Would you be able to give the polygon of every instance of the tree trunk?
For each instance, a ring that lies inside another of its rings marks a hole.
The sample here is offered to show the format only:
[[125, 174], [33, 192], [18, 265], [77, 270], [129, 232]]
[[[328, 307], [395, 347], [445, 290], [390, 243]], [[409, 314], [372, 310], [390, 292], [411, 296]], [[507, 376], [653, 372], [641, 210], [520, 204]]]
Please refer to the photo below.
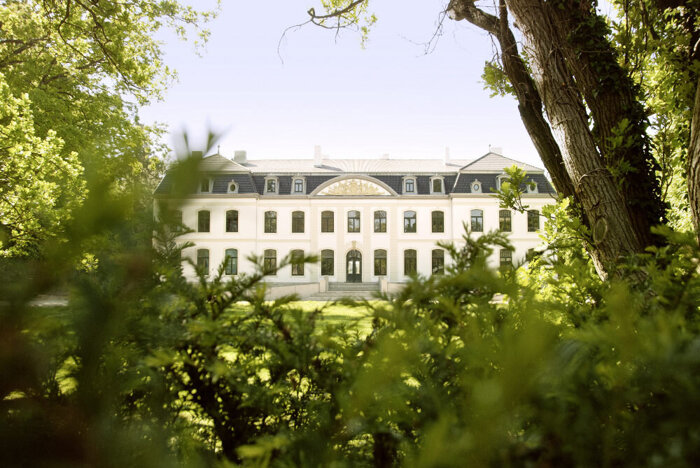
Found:
[[694, 107], [692, 116], [691, 133], [691, 137], [688, 152], [688, 177], [687, 181], [689, 202], [696, 234], [699, 244], [700, 242], [700, 80], [699, 78], [696, 90]]
[[584, 212], [590, 221], [596, 255], [593, 259], [597, 270], [601, 277], [606, 277], [622, 255], [641, 252], [646, 245], [644, 236], [636, 231], [622, 193], [600, 154], [593, 134], [589, 127], [588, 116], [583, 99], [567, 65], [566, 58], [562, 52], [566, 46], [548, 5], [542, 0], [509, 0], [509, 5], [517, 23], [524, 35], [525, 49], [529, 56], [535, 82], [544, 103], [553, 134], [561, 149], [564, 163]]

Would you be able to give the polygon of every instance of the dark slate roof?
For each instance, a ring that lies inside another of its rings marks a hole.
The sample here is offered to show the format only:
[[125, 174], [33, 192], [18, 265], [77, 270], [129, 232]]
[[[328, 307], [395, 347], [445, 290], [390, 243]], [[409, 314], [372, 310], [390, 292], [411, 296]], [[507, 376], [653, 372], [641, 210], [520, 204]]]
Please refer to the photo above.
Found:
[[[471, 193], [471, 184], [477, 179], [481, 184], [482, 193], [486, 194], [493, 193], [497, 188], [497, 174], [461, 173], [453, 190], [454, 193]], [[553, 187], [543, 174], [528, 174], [528, 178], [537, 183], [538, 193], [552, 194], [556, 193]]]
[[228, 193], [228, 186], [231, 181], [235, 182], [238, 186], [238, 193], [256, 193], [251, 174], [225, 174], [223, 175], [219, 175], [214, 177], [212, 192], [220, 194], [223, 193]]
[[337, 177], [336, 175], [321, 176], [319, 175], [312, 175], [310, 176], [306, 176], [306, 193], [309, 194], [311, 193], [322, 184], [328, 181]]

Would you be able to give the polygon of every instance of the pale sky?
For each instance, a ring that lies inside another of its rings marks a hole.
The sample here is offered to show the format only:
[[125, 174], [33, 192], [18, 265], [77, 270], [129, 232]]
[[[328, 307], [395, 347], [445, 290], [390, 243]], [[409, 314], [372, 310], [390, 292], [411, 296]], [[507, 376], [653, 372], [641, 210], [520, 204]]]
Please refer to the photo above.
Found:
[[470, 24], [446, 19], [444, 31], [432, 53], [424, 54], [424, 44], [433, 36], [444, 0], [375, 0], [371, 2], [378, 19], [363, 50], [358, 33], [346, 31], [336, 38], [334, 32], [311, 25], [287, 33], [278, 55], [278, 42], [285, 28], [304, 21], [311, 6], [320, 7], [311, 0], [271, 0], [264, 2], [225, 0], [219, 17], [210, 24], [211, 36], [201, 58], [195, 55], [192, 43], [184, 43], [164, 35], [167, 65], [178, 70], [179, 80], [168, 91], [163, 102], [156, 103], [139, 111], [143, 123], [164, 122], [173, 133], [185, 128], [192, 135], [201, 137], [209, 126], [226, 132], [220, 142], [222, 155], [232, 157], [235, 150], [246, 150], [250, 159], [313, 158], [314, 145], [321, 145], [324, 154], [332, 158], [377, 158], [386, 153], [392, 158], [443, 158], [447, 146], [453, 159], [472, 159], [487, 153], [489, 146], [502, 147], [506, 156], [543, 167], [518, 115], [515, 99], [489, 96], [481, 81], [484, 62], [492, 57], [494, 51], [490, 37]]

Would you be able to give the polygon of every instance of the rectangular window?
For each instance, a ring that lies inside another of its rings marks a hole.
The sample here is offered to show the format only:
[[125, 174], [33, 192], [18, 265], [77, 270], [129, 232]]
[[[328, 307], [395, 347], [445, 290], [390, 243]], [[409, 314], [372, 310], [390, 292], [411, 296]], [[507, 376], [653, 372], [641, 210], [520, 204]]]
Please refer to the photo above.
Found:
[[226, 213], [226, 232], [238, 232], [238, 210], [228, 210]]
[[277, 213], [274, 211], [265, 211], [264, 230], [265, 233], [277, 233], [277, 225], [276, 221], [277, 217]]
[[411, 275], [416, 274], [417, 270], [417, 255], [416, 250], [412, 249], [404, 250], [404, 275]]
[[472, 232], [483, 232], [483, 210], [477, 209], [471, 210], [471, 228]]
[[291, 250], [291, 272], [292, 276], [304, 276], [304, 262], [303, 264], [304, 255], [303, 250]]
[[444, 233], [444, 212], [440, 211], [432, 211], [432, 233]]
[[512, 251], [508, 249], [501, 249], [500, 252], [500, 267], [503, 268], [510, 268], [513, 266], [512, 263]]
[[226, 249], [225, 254], [225, 275], [237, 275], [238, 257], [238, 253], [237, 249]]
[[197, 249], [197, 269], [201, 271], [205, 275], [209, 274], [209, 249]]
[[264, 252], [263, 269], [265, 274], [271, 275], [275, 275], [277, 266], [276, 265], [276, 250], [272, 249], [266, 249]]
[[374, 276], [387, 276], [387, 253], [385, 249], [379, 249], [374, 251]]
[[205, 210], [198, 212], [198, 232], [210, 232], [210, 212]]
[[207, 178], [202, 178], [200, 182], [200, 192], [202, 193], [206, 193], [210, 192], [210, 180]]
[[434, 249], [432, 252], [432, 274], [444, 274], [444, 250], [440, 249]]
[[274, 179], [270, 179], [266, 180], [266, 193], [276, 193], [276, 180]]
[[292, 214], [292, 233], [304, 233], [304, 212], [300, 211], [294, 211]]
[[326, 276], [334, 276], [334, 254], [333, 250], [322, 250], [321, 255], [321, 275]]
[[360, 211], [353, 210], [348, 212], [348, 233], [360, 233]]
[[374, 233], [382, 233], [387, 232], [387, 220], [385, 211], [375, 211], [374, 216]]
[[330, 233], [334, 232], [334, 213], [331, 211], [323, 211], [321, 219], [321, 232], [326, 233]]
[[303, 193], [303, 180], [301, 179], [295, 179], [294, 184], [294, 192], [297, 193]]
[[433, 193], [442, 193], [443, 191], [442, 179], [433, 179], [432, 184]]
[[499, 230], [503, 232], [512, 232], [511, 214], [511, 210], [499, 210]]
[[416, 233], [416, 211], [404, 211], [404, 233]]
[[172, 232], [181, 232], [183, 229], [183, 214], [181, 210], [172, 210], [171, 228]]
[[534, 232], [538, 231], [540, 227], [539, 214], [539, 210], [529, 210], [528, 213], [527, 224], [528, 222], [528, 232]]

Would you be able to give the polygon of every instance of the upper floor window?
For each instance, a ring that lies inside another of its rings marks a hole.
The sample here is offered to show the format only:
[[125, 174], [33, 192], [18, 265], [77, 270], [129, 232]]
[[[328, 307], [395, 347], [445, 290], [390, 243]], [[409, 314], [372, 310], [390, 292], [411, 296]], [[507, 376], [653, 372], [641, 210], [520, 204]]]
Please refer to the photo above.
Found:
[[527, 220], [528, 228], [528, 232], [534, 232], [538, 231], [540, 227], [539, 214], [539, 210], [529, 210], [528, 213]]
[[201, 271], [203, 274], [208, 275], [209, 273], [209, 249], [197, 249], [197, 269]]
[[264, 233], [277, 233], [277, 213], [274, 211], [266, 211], [264, 215]]
[[348, 233], [356, 233], [360, 232], [360, 212], [356, 210], [352, 210], [348, 212]]
[[226, 213], [226, 232], [238, 232], [238, 210], [228, 210]]
[[499, 211], [499, 230], [503, 232], [512, 232], [511, 214], [510, 210], [505, 209]]
[[198, 211], [198, 232], [210, 232], [210, 212], [206, 210]]
[[387, 220], [386, 211], [380, 210], [374, 212], [374, 233], [380, 233], [387, 232]]
[[238, 185], [234, 182], [230, 182], [228, 186], [228, 192], [231, 193], [238, 193]]
[[296, 249], [291, 251], [291, 272], [292, 276], [304, 276], [304, 254], [303, 250]]
[[294, 211], [292, 214], [292, 233], [304, 233], [304, 211]]
[[330, 233], [334, 232], [334, 211], [323, 211], [321, 215], [321, 232]]
[[404, 193], [411, 194], [415, 193], [416, 191], [416, 183], [415, 178], [411, 177], [409, 178], [405, 178], [404, 181]]
[[432, 193], [442, 193], [444, 192], [443, 179], [440, 177], [433, 177], [431, 181], [431, 189]]
[[509, 180], [509, 176], [506, 174], [500, 174], [502, 175], [498, 175], [496, 179], [497, 186], [497, 190], [500, 190], [502, 187], [504, 182], [510, 181]]
[[432, 211], [432, 233], [444, 233], [444, 211]]
[[535, 182], [531, 180], [529, 180], [526, 186], [527, 192], [528, 193], [538, 193], [538, 184]]
[[378, 249], [374, 251], [374, 276], [387, 276], [387, 254], [386, 250], [382, 249]]
[[237, 275], [238, 259], [238, 253], [237, 249], [226, 249], [225, 254], [225, 275]]
[[205, 177], [200, 179], [199, 192], [202, 193], [207, 193], [211, 192], [211, 181], [210, 179]]
[[433, 274], [444, 274], [444, 266], [445, 262], [444, 257], [445, 257], [443, 249], [432, 249], [432, 268], [431, 270]]
[[471, 228], [472, 232], [483, 232], [483, 210], [479, 209], [471, 210]]
[[416, 211], [404, 211], [404, 233], [416, 233]]
[[265, 274], [274, 275], [276, 274], [277, 265], [276, 260], [276, 250], [272, 249], [264, 249], [263, 266], [263, 270]]
[[277, 193], [277, 178], [266, 178], [265, 181], [265, 189], [264, 193], [268, 193], [272, 194]]
[[293, 192], [299, 194], [304, 192], [304, 180], [300, 178], [295, 178], [293, 184]]
[[334, 276], [334, 251], [329, 249], [321, 250], [321, 275], [326, 276]]
[[417, 273], [417, 254], [416, 250], [412, 249], [408, 249], [404, 251], [404, 275], [412, 275]]
[[512, 263], [512, 251], [509, 249], [502, 248], [504, 249], [500, 249], [500, 267], [503, 268], [509, 268], [513, 266]]
[[172, 232], [181, 232], [183, 228], [183, 214], [181, 210], [173, 210], [169, 213], [171, 217], [169, 226]]

